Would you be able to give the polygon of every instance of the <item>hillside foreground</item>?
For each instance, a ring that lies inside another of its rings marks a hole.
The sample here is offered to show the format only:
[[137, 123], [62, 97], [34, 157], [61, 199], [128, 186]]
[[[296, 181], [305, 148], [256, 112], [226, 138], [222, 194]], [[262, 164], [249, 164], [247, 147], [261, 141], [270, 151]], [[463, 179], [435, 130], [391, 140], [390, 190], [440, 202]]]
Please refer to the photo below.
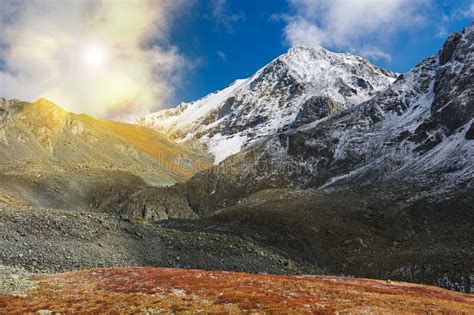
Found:
[[94, 269], [47, 275], [35, 276], [22, 281], [30, 281], [30, 288], [25, 290], [22, 295], [0, 295], [0, 313], [19, 314], [43, 311], [42, 313], [56, 312], [65, 313], [171, 313], [238, 313], [242, 312], [297, 313], [374, 313], [407, 314], [419, 313], [470, 314], [474, 313], [474, 296], [429, 286], [390, 281], [321, 276], [280, 276], [264, 274], [250, 274], [233, 272], [174, 269], [143, 267], [141, 268], [122, 268]]

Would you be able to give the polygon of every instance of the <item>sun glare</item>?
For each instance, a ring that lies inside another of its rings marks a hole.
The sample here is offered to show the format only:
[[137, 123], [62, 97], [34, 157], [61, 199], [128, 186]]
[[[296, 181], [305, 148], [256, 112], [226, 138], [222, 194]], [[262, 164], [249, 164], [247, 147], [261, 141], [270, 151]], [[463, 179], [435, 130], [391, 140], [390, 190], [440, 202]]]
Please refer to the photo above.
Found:
[[104, 49], [100, 47], [96, 46], [89, 46], [91, 47], [86, 47], [83, 52], [83, 62], [87, 65], [94, 66], [98, 66], [102, 65], [105, 61], [106, 57], [106, 53]]

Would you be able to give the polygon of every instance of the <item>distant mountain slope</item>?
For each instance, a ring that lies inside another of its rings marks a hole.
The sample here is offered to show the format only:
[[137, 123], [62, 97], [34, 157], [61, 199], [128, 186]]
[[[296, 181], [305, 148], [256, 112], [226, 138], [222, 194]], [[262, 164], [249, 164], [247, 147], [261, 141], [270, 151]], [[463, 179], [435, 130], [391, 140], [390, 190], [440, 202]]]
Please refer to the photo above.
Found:
[[197, 138], [207, 145], [209, 152], [215, 156], [215, 162], [219, 163], [230, 155], [238, 152], [244, 147], [260, 138], [286, 129], [293, 128], [324, 117], [363, 101], [367, 100], [386, 88], [395, 80], [395, 74], [374, 66], [362, 58], [349, 54], [334, 53], [321, 48], [294, 47], [258, 71], [250, 78], [236, 81], [226, 89], [209, 95], [197, 101], [188, 104], [184, 103], [175, 108], [162, 111], [140, 118], [138, 123], [164, 132], [182, 142]]
[[110, 187], [131, 186], [157, 186], [168, 185], [185, 180], [209, 164], [210, 160], [206, 155], [195, 151], [184, 145], [177, 144], [155, 130], [134, 125], [98, 119], [85, 115], [80, 115], [66, 112], [48, 100], [42, 99], [32, 103], [0, 99], [0, 190], [6, 194], [3, 198], [12, 198], [16, 196], [24, 201], [38, 203], [43, 206], [72, 208], [89, 208], [89, 195]]

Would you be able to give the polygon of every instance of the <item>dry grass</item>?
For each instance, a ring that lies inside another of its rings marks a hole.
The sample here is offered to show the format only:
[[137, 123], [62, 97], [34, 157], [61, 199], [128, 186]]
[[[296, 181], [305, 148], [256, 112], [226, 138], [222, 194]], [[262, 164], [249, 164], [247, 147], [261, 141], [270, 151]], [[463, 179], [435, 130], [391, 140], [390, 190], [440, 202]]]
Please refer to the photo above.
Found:
[[334, 277], [255, 275], [240, 273], [174, 269], [150, 268], [140, 268], [88, 270], [37, 277], [39, 288], [28, 297], [0, 296], [0, 313], [13, 314], [20, 314], [45, 310], [64, 313], [122, 313], [153, 312], [177, 313], [181, 312], [229, 313], [252, 312], [277, 314], [296, 313], [332, 313], [423, 314], [474, 314], [474, 296], [421, 285], [373, 280]]

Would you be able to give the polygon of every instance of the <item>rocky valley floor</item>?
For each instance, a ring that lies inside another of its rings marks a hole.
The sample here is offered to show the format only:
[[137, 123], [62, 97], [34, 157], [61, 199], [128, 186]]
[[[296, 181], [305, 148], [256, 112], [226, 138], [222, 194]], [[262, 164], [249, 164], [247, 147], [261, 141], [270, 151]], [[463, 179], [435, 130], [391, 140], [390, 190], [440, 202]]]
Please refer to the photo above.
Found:
[[309, 264], [290, 258], [281, 251], [259, 243], [251, 239], [232, 234], [224, 230], [192, 230], [184, 231], [144, 222], [133, 222], [113, 215], [89, 212], [75, 212], [53, 209], [14, 206], [0, 203], [0, 249], [0, 265], [23, 268], [32, 273], [59, 272], [88, 268], [138, 266], [152, 266], [209, 269], [232, 270], [257, 273], [262, 272], [287, 274], [316, 273], [317, 269]]

